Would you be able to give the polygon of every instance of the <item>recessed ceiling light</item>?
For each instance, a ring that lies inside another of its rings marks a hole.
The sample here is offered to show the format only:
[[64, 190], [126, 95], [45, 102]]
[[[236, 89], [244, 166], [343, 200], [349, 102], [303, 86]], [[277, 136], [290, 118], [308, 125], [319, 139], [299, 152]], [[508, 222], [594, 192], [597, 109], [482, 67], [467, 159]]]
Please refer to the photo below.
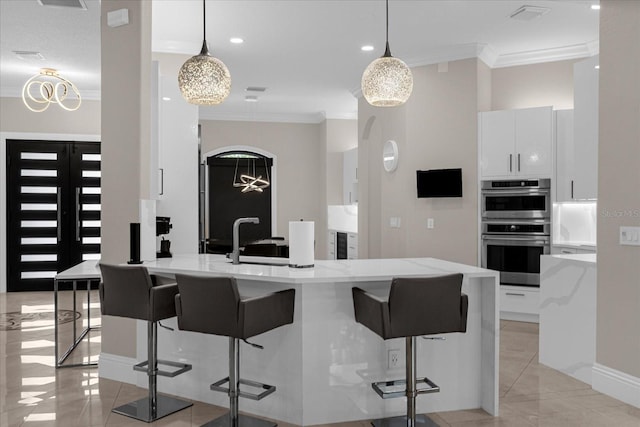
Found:
[[169, 97], [162, 97], [162, 100], [165, 101], [169, 101], [172, 99]]
[[245, 41], [241, 38], [237, 37], [232, 37], [231, 39], [230, 37], [230, 42], [234, 44], [241, 44]]
[[529, 6], [525, 5], [520, 8], [510, 15], [510, 19], [511, 18], [524, 21], [529, 21], [539, 17], [549, 12], [552, 9], [545, 7], [541, 7]]
[[601, 8], [599, 4], [592, 4], [591, 7], [592, 10], [600, 10], [600, 8]]
[[375, 48], [371, 45], [365, 45], [361, 47], [361, 50], [366, 52], [371, 51], [375, 50], [373, 49]]
[[246, 96], [245, 97], [245, 101], [248, 102], [258, 102], [258, 97], [253, 95], [248, 95]]

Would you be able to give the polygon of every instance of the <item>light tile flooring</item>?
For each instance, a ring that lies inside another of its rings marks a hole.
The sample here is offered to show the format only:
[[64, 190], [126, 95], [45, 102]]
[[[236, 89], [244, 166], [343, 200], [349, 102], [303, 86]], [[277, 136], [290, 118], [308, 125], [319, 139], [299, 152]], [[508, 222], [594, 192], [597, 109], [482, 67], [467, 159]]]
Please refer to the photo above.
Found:
[[[98, 378], [97, 369], [85, 368], [54, 369], [54, 357], [53, 298], [51, 293], [0, 294], [0, 315], [13, 312], [39, 313], [38, 317], [24, 322], [19, 330], [2, 331], [4, 318], [0, 317], [0, 427], [95, 426], [142, 426], [146, 424], [110, 412], [113, 407], [146, 396], [146, 390], [122, 383]], [[538, 355], [538, 328], [536, 324], [503, 321], [501, 327], [500, 372], [500, 417], [493, 417], [481, 410], [454, 411], [429, 414], [441, 426], [563, 426], [601, 426], [640, 427], [640, 410], [594, 391], [586, 384], [537, 363]], [[226, 409], [195, 401], [193, 407], [158, 421], [151, 425], [185, 427], [198, 426], [225, 413]], [[99, 352], [100, 340], [99, 329], [90, 334], [89, 343], [83, 342], [68, 360], [69, 364], [96, 357]], [[67, 323], [60, 326], [60, 337], [68, 346], [73, 336], [73, 323]], [[92, 325], [99, 325], [99, 305], [93, 294], [91, 303]], [[81, 291], [78, 295], [78, 304], [84, 307], [82, 316], [77, 322], [77, 330], [81, 330], [86, 319], [86, 299], [81, 302]], [[71, 308], [70, 292], [61, 292], [61, 308]], [[335, 424], [340, 427], [365, 427], [370, 423], [363, 421]], [[292, 427], [281, 422], [282, 427]]]

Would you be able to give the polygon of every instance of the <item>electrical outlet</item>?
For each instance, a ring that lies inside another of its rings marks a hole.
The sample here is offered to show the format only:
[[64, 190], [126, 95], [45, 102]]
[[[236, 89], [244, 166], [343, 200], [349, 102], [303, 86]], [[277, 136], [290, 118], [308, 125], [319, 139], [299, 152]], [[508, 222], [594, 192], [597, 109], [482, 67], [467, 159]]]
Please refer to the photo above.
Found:
[[392, 349], [388, 350], [388, 369], [392, 369], [400, 367], [400, 365], [401, 353], [399, 349]]
[[433, 229], [434, 227], [434, 218], [428, 218], [427, 221], [427, 228], [429, 229]]

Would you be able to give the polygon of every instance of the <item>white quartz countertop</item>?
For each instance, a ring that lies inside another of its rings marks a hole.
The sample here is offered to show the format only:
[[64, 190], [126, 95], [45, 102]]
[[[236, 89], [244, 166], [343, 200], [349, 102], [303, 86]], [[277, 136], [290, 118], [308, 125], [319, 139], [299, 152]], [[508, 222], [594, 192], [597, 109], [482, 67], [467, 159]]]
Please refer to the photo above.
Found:
[[555, 255], [542, 255], [542, 257], [547, 257], [564, 260], [596, 264], [597, 262], [597, 254], [557, 254]]
[[553, 242], [553, 246], [560, 247], [582, 248], [589, 249], [596, 249], [597, 247], [596, 243], [592, 242], [582, 241], [555, 241], [557, 242]]
[[497, 277], [498, 272], [477, 267], [430, 258], [388, 259], [334, 260], [316, 260], [313, 268], [291, 268], [287, 266], [264, 265], [247, 263], [234, 265], [224, 255], [204, 254], [182, 255], [177, 254], [172, 257], [143, 262], [150, 272], [158, 274], [173, 274], [178, 273], [208, 275], [230, 275], [240, 279], [291, 283], [380, 281], [389, 280], [396, 276], [408, 277], [446, 274], [459, 272], [468, 277]]

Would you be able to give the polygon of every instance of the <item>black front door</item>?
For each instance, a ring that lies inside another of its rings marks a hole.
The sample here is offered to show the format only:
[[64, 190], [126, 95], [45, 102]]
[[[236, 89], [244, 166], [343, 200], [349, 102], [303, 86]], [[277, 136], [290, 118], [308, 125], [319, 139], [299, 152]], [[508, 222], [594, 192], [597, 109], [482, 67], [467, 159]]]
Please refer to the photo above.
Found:
[[7, 147], [7, 287], [8, 291], [53, 290], [53, 279], [56, 273], [64, 270], [84, 260], [100, 259], [100, 142], [90, 142], [7, 140]]

